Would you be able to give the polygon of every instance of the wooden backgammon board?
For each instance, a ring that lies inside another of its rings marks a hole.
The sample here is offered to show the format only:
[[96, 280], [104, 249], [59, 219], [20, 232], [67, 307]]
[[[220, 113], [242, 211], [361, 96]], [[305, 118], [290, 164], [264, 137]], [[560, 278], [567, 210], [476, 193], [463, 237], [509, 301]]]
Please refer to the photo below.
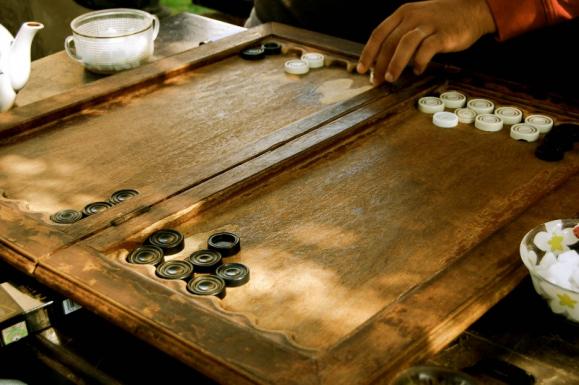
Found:
[[[513, 288], [526, 273], [518, 255], [518, 243], [527, 230], [546, 220], [577, 216], [579, 196], [579, 155], [569, 151], [560, 162], [544, 162], [534, 157], [535, 144], [511, 140], [508, 128], [491, 134], [462, 123], [453, 129], [433, 126], [431, 115], [417, 111], [417, 99], [451, 89], [492, 100], [498, 105], [515, 105], [526, 113], [545, 113], [559, 122], [579, 121], [579, 109], [560, 100], [535, 100], [517, 86], [438, 66], [423, 77], [406, 76], [395, 86], [372, 87], [367, 77], [352, 73], [361, 45], [277, 24], [268, 24], [16, 109], [0, 115], [0, 183], [4, 196], [0, 203], [0, 256], [7, 262], [219, 382], [230, 384], [351, 384], [388, 383], [401, 369], [439, 351]], [[126, 256], [159, 229], [173, 229], [184, 235], [184, 249], [164, 260], [185, 260], [193, 251], [206, 248], [209, 235], [226, 231], [240, 236], [241, 251], [225, 260], [244, 264], [250, 271], [249, 283], [228, 288], [223, 298], [193, 295], [187, 288], [187, 280], [160, 279], [152, 264], [128, 264]], [[113, 192], [131, 188], [139, 194], [71, 224], [54, 223], [54, 214], [65, 209], [81, 210], [90, 202], [107, 201]], [[326, 66], [301, 76], [284, 73], [284, 61], [308, 51], [325, 53]], [[266, 40], [281, 43], [284, 54], [246, 61], [238, 55], [241, 50]]]

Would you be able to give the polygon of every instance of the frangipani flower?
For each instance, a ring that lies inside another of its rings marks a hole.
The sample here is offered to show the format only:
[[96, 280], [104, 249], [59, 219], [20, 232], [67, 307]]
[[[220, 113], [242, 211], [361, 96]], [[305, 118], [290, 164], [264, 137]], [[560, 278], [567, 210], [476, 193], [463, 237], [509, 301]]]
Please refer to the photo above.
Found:
[[569, 246], [579, 241], [579, 240], [575, 235], [572, 228], [563, 228], [563, 224], [561, 220], [557, 220], [545, 223], [546, 231], [543, 231], [536, 234], [533, 241], [536, 246], [543, 251], [547, 252], [551, 252], [558, 255], [569, 250]]
[[565, 291], [548, 283], [543, 281], [540, 285], [543, 290], [543, 294], [546, 298], [552, 311], [557, 314], [562, 314], [575, 321], [579, 321], [579, 294], [572, 291]]

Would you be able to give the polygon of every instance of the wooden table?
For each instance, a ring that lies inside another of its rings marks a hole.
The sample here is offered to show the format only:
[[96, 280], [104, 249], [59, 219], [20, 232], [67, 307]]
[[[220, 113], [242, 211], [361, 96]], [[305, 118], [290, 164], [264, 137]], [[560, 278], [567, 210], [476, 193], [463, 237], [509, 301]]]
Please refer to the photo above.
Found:
[[[0, 180], [6, 196], [0, 204], [1, 258], [205, 374], [223, 383], [388, 383], [401, 368], [434, 355], [516, 286], [525, 273], [517, 254], [519, 240], [528, 229], [550, 218], [576, 215], [579, 158], [575, 152], [553, 165], [533, 158], [533, 145], [512, 141], [507, 132], [485, 133], [464, 124], [453, 130], [436, 128], [414, 105], [419, 97], [453, 88], [531, 112], [547, 113], [559, 121], [579, 119], [578, 107], [531, 99], [523, 90], [485, 78], [436, 66], [424, 77], [405, 76], [397, 87], [372, 88], [366, 77], [351, 73], [361, 45], [275, 24], [251, 30], [155, 62], [146, 66], [54, 94], [0, 115]], [[189, 252], [204, 247], [208, 234], [224, 230], [241, 235], [242, 252], [228, 261], [245, 263], [251, 270], [250, 283], [230, 290], [224, 299], [195, 297], [187, 291], [185, 282], [161, 280], [152, 266], [128, 265], [126, 255], [159, 228], [175, 228], [186, 236], [186, 251], [166, 259], [184, 259]], [[136, 188], [139, 196], [71, 225], [54, 225], [49, 216], [64, 208], [81, 208], [91, 201], [104, 200], [118, 188]], [[301, 78], [282, 72], [285, 59], [308, 50], [324, 51], [332, 65]], [[280, 41], [286, 54], [254, 62], [243, 61], [236, 55], [241, 49], [265, 40]]]
[[[32, 63], [31, 77], [27, 85], [18, 95], [16, 102], [17, 106], [23, 106], [79, 87], [105, 77], [84, 70], [82, 66], [70, 59], [63, 50], [55, 54], [37, 60]], [[152, 62], [198, 46], [201, 43], [219, 39], [239, 32], [244, 30], [244, 28], [198, 15], [186, 13], [181, 13], [161, 20], [161, 26], [159, 34], [155, 42], [155, 52]]]

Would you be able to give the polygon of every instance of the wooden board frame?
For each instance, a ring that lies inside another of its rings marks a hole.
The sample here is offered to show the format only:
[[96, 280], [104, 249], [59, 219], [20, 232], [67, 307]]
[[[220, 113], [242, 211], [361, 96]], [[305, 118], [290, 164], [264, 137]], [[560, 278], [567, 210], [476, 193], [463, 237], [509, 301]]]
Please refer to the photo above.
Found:
[[[350, 108], [345, 104], [340, 112], [265, 146], [263, 150], [228, 168], [219, 170], [183, 191], [146, 206], [137, 205], [116, 218], [104, 217], [85, 228], [66, 233], [35, 220], [33, 214], [22, 215], [21, 205], [2, 201], [2, 256], [49, 286], [220, 382], [231, 384], [352, 384], [389, 383], [399, 370], [440, 350], [515, 286], [526, 273], [511, 245], [527, 229], [555, 214], [562, 217], [576, 215], [576, 203], [579, 198], [577, 168], [570, 165], [566, 173], [544, 188], [535, 201], [552, 191], [550, 196], [508, 223], [503, 219], [481, 244], [465, 253], [448, 268], [404, 294], [350, 334], [324, 351], [314, 351], [295, 345], [282, 334], [260, 330], [242, 316], [223, 317], [212, 300], [199, 299], [188, 310], [189, 318], [184, 320], [170, 310], [182, 308], [183, 302], [163, 286], [152, 286], [143, 291], [136, 273], [116, 268], [101, 254], [164, 225], [189, 220], [206, 208], [304, 158], [316, 151], [326, 148], [352, 135], [378, 120], [395, 114], [401, 105], [421, 94], [429, 93], [439, 84], [432, 75], [398, 90], [395, 98], [385, 93], [375, 95]], [[131, 92], [192, 68], [229, 55], [267, 36], [277, 36], [315, 47], [348, 55], [358, 55], [362, 46], [276, 24], [261, 27], [180, 55], [111, 78], [107, 78], [66, 94], [41, 101], [14, 111], [1, 119], [0, 135], [11, 136], [33, 130], [47, 120], [57, 119], [124, 92]], [[150, 316], [151, 309], [138, 306], [152, 296], [164, 299], [167, 311]], [[24, 231], [25, 237], [12, 233], [14, 227], [3, 218], [12, 218]], [[462, 295], [449, 296], [445, 290], [450, 284]], [[69, 104], [71, 95], [76, 102]]]
[[[449, 267], [406, 293], [336, 344], [322, 351], [312, 351], [295, 345], [282, 334], [260, 330], [242, 315], [225, 317], [213, 301], [201, 299], [195, 301], [195, 305], [187, 307], [187, 324], [178, 314], [184, 304], [167, 289], [150, 286], [145, 293], [138, 273], [120, 269], [92, 248], [105, 239], [88, 240], [41, 260], [35, 272], [37, 279], [63, 292], [88, 308], [222, 383], [233, 384], [350, 384], [389, 383], [402, 368], [434, 354], [443, 348], [517, 285], [527, 273], [511, 244], [537, 223], [548, 220], [553, 215], [563, 217], [575, 215], [578, 177], [574, 177], [550, 196], [461, 257]], [[143, 305], [153, 298], [163, 298], [163, 311], [150, 318]], [[92, 261], [89, 267], [74, 264], [74, 260]], [[147, 215], [163, 215], [155, 210]], [[164, 222], [178, 218], [165, 217]], [[449, 295], [449, 286], [456, 295]], [[167, 201], [167, 206], [176, 203]]]
[[[7, 146], [13, 141], [23, 140], [59, 120], [127, 94], [137, 93], [147, 88], [161, 87], [167, 80], [197, 68], [237, 54], [240, 50], [268, 37], [277, 37], [336, 53], [340, 56], [354, 59], [361, 49], [357, 44], [321, 35], [312, 35], [291, 27], [275, 24], [267, 24], [179, 54], [174, 55], [139, 68], [104, 78], [70, 91], [14, 109], [0, 115], [0, 138]], [[96, 233], [110, 226], [116, 226], [149, 210], [152, 206], [169, 197], [195, 186], [264, 153], [268, 152], [285, 142], [291, 140], [349, 113], [388, 94], [392, 88], [384, 86], [369, 91], [348, 100], [329, 106], [318, 113], [295, 122], [263, 138], [253, 145], [226, 156], [224, 162], [192, 171], [190, 176], [191, 184], [174, 184], [173, 189], [168, 195], [134, 199], [99, 215], [90, 217], [71, 226], [50, 226], [42, 214], [29, 211], [26, 202], [0, 199], [0, 209], [6, 211], [6, 218], [13, 218], [0, 223], [2, 234], [26, 229], [36, 232], [40, 229], [52, 241], [44, 242], [43, 253], [39, 252], [30, 236], [17, 239], [0, 237], [0, 242], [10, 249], [16, 242], [23, 257], [17, 265], [27, 272], [33, 271], [36, 261], [44, 255]]]

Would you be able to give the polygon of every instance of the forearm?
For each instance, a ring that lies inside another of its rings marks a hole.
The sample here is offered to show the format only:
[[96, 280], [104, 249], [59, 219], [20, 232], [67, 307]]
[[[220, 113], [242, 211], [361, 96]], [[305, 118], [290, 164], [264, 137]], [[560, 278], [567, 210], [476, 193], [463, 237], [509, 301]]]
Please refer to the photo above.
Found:
[[554, 24], [579, 16], [579, 0], [486, 0], [493, 16], [497, 29], [497, 33], [499, 40], [505, 40], [535, 29]]

